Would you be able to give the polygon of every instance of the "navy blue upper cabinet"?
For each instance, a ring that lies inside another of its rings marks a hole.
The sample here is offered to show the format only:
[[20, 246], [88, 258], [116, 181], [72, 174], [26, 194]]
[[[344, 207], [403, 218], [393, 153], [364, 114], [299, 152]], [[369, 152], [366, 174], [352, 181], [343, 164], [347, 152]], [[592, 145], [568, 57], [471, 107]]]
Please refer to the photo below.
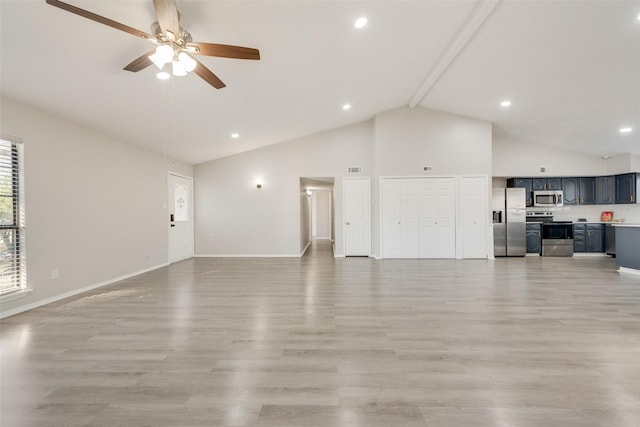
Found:
[[533, 206], [533, 191], [562, 190], [564, 194], [564, 205], [620, 204], [634, 204], [639, 203], [638, 198], [640, 191], [640, 172], [616, 175], [592, 177], [538, 178], [511, 178], [507, 180], [507, 187], [526, 188], [526, 206]]
[[562, 190], [562, 178], [532, 178], [532, 191], [549, 190]]
[[615, 176], [615, 204], [628, 204], [637, 203], [636, 192], [636, 173], [629, 173]]
[[596, 177], [581, 177], [579, 184], [579, 204], [590, 205], [596, 204]]
[[583, 204], [587, 205], [596, 203], [596, 178], [592, 177], [582, 177], [578, 178], [573, 177], [569, 178], [562, 178], [562, 188], [564, 196], [564, 205], [579, 205]]
[[533, 206], [532, 187], [532, 178], [511, 178], [507, 180], [507, 188], [525, 188], [526, 206], [528, 207]]
[[596, 204], [615, 204], [615, 176], [603, 176], [601, 177], [596, 177]]
[[564, 198], [564, 205], [575, 205], [580, 203], [580, 195], [579, 188], [580, 178], [562, 178], [562, 187]]

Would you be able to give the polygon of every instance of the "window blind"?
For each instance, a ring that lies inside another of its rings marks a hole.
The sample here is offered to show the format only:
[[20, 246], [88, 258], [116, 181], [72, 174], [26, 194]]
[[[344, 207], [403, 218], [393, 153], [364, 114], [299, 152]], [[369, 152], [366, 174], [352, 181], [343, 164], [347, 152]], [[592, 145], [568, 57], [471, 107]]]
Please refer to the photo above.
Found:
[[0, 139], [0, 294], [19, 290], [26, 286], [26, 272], [24, 240], [24, 224], [22, 160], [22, 144]]

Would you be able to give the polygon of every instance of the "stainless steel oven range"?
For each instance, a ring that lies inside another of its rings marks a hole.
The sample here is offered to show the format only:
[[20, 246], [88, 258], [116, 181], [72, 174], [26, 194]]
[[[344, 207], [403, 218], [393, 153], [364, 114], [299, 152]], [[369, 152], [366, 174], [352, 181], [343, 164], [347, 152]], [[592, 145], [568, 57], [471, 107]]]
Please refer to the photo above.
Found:
[[573, 256], [573, 250], [574, 246], [573, 239], [573, 224], [569, 221], [555, 221], [553, 222], [542, 223], [541, 229], [542, 239], [542, 256], [564, 256], [568, 257]]

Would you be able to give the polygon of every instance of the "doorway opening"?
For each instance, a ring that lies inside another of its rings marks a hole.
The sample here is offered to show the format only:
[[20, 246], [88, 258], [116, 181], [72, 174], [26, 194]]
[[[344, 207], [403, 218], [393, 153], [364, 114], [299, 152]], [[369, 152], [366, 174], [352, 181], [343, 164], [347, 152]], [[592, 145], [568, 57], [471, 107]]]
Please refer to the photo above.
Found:
[[[300, 208], [300, 217], [301, 255], [309, 254], [313, 256], [330, 253], [332, 257], [335, 238], [334, 177], [300, 177], [300, 184], [301, 199]], [[312, 246], [313, 251], [309, 251]]]

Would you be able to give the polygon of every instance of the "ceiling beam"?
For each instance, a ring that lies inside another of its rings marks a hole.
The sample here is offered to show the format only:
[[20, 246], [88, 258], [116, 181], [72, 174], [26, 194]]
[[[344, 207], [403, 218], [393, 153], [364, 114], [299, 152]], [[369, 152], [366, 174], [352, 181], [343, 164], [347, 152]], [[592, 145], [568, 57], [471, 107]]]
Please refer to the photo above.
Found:
[[421, 102], [435, 85], [439, 79], [446, 71], [465, 47], [473, 38], [491, 14], [502, 0], [480, 0], [476, 5], [467, 19], [466, 23], [463, 24], [451, 43], [441, 56], [435, 66], [414, 94], [409, 103], [409, 107], [414, 107]]

